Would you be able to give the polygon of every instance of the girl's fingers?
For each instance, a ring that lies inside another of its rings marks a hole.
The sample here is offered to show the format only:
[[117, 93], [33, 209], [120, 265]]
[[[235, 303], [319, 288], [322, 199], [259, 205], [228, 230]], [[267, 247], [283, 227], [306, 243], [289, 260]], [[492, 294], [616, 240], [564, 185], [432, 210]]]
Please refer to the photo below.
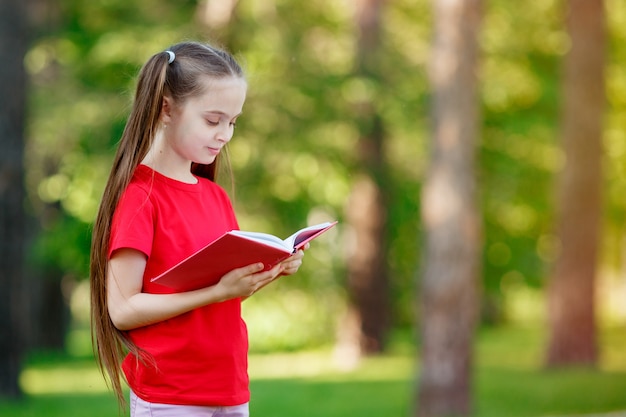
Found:
[[261, 274], [257, 274], [253, 276], [251, 292], [250, 295], [254, 294], [257, 291], [269, 284], [273, 281], [282, 273], [283, 269], [282, 264], [279, 264], [270, 270], [262, 272]]
[[239, 269], [243, 274], [244, 275], [251, 275], [259, 272], [263, 270], [265, 268], [264, 267], [263, 263], [256, 263], [244, 267]]

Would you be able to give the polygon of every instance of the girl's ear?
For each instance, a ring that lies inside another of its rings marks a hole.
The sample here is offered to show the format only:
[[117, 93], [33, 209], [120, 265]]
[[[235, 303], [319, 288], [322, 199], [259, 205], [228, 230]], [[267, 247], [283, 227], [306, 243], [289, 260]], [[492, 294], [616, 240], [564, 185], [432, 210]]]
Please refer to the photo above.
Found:
[[172, 117], [173, 107], [173, 101], [170, 97], [166, 96], [163, 96], [163, 99], [161, 113], [160, 118], [161, 122], [162, 122], [166, 124], [170, 122]]

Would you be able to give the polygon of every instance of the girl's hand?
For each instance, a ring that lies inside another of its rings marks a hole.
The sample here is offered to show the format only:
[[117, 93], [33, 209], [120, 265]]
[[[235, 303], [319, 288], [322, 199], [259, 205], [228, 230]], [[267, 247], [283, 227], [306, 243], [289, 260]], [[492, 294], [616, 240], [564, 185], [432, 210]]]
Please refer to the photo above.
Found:
[[224, 291], [224, 297], [227, 299], [240, 297], [244, 298], [250, 296], [273, 281], [281, 275], [291, 275], [297, 272], [302, 263], [304, 255], [304, 251], [311, 246], [307, 243], [304, 248], [298, 251], [287, 259], [268, 271], [263, 271], [263, 264], [260, 263], [251, 265], [231, 271], [223, 277], [217, 285]]
[[291, 275], [296, 273], [301, 265], [302, 265], [302, 261], [304, 256], [304, 250], [298, 250], [297, 252], [287, 259], [280, 264], [283, 268], [282, 275]]
[[218, 286], [223, 294], [224, 299], [228, 299], [242, 297], [249, 297], [261, 288], [270, 283], [282, 273], [283, 269], [282, 264], [278, 264], [273, 268], [263, 272], [264, 267], [262, 263], [257, 263], [245, 267], [236, 269], [224, 275], [216, 286]]
[[306, 250], [311, 246], [307, 242], [303, 248], [281, 263], [283, 267], [282, 275], [291, 275], [296, 273], [299, 269], [302, 264], [304, 255], [304, 250]]

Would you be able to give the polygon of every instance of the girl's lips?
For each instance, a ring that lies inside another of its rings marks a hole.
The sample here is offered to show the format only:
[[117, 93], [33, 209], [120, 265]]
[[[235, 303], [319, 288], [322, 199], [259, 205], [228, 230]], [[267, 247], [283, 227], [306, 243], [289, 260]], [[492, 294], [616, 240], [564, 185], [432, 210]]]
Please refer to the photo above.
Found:
[[211, 153], [215, 155], [219, 154], [220, 150], [221, 150], [221, 148], [217, 148], [209, 147], [208, 148], [210, 152]]

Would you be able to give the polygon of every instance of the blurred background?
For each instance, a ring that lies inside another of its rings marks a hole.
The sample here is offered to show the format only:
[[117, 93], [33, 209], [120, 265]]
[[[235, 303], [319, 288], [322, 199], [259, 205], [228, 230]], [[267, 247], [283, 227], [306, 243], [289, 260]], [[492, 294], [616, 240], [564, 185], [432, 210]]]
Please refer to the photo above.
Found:
[[[91, 225], [132, 100], [135, 78], [141, 65], [152, 55], [183, 39], [203, 40], [226, 47], [244, 64], [249, 83], [248, 98], [229, 149], [234, 182], [221, 182], [234, 201], [241, 228], [286, 236], [306, 225], [337, 219], [340, 225], [313, 243], [301, 271], [244, 302], [244, 313], [250, 332], [254, 416], [429, 415], [530, 416], [626, 410], [626, 239], [626, 71], [626, 3], [619, 0], [560, 0], [432, 1], [146, 0], [0, 0], [1, 107], [0, 242], [0, 415], [113, 415], [117, 407], [93, 361], [90, 335], [88, 275]], [[431, 188], [439, 198], [440, 207], [454, 207], [455, 193], [463, 195], [457, 215], [475, 212], [476, 237], [463, 235], [463, 218], [443, 244], [425, 206]], [[452, 198], [436, 180], [437, 166], [474, 181], [450, 183]], [[419, 373], [433, 362], [437, 393], [453, 393], [434, 400]], [[467, 358], [446, 381], [437, 365], [447, 358]], [[470, 76], [443, 90], [437, 74], [448, 71]], [[456, 134], [438, 133], [447, 116], [467, 121]], [[442, 65], [437, 50], [448, 48], [447, 40], [459, 48], [456, 58]], [[427, 301], [458, 292], [472, 297], [467, 305], [461, 296], [433, 306]], [[427, 336], [435, 357], [420, 354]], [[420, 410], [420, 401], [449, 404]], [[477, 57], [466, 56], [464, 47], [477, 49]], [[472, 260], [460, 254], [473, 247]]]

